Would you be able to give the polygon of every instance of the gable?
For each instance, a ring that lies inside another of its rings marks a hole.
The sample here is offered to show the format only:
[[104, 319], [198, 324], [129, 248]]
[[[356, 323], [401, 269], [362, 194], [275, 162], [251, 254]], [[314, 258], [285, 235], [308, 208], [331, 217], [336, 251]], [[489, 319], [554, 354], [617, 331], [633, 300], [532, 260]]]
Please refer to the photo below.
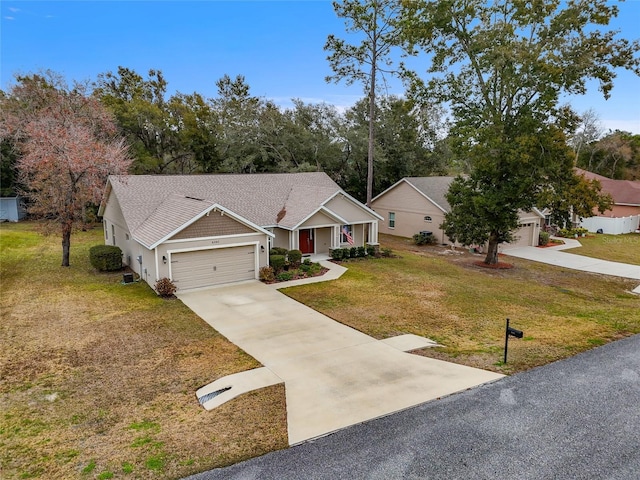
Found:
[[373, 208], [378, 209], [394, 211], [404, 211], [414, 213], [422, 213], [437, 212], [442, 213], [442, 209], [405, 181], [401, 181], [381, 195], [374, 199], [372, 203]]
[[222, 212], [214, 210], [179, 232], [172, 236], [170, 240], [198, 238], [231, 235], [236, 235], [250, 233], [254, 233], [253, 229], [230, 217]]
[[300, 224], [299, 228], [307, 228], [319, 226], [333, 225], [336, 223], [336, 219], [332, 218], [322, 211], [319, 211], [306, 220], [301, 224]]
[[345, 219], [350, 224], [366, 222], [376, 219], [376, 214], [368, 209], [363, 205], [356, 201], [342, 194], [338, 194], [325, 203], [324, 206], [339, 217]]

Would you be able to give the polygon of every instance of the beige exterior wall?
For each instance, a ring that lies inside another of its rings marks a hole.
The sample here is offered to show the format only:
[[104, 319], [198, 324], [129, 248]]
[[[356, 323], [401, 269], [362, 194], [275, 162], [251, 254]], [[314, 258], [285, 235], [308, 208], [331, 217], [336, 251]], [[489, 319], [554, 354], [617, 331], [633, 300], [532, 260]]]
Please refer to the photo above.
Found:
[[[379, 214], [384, 217], [384, 221], [379, 221], [379, 232], [387, 234], [410, 238], [421, 231], [431, 231], [436, 237], [439, 243], [451, 243], [440, 227], [444, 219], [444, 212], [405, 182], [403, 182], [372, 203], [372, 208]], [[395, 228], [389, 227], [389, 216], [391, 212], [395, 213]], [[425, 221], [426, 216], [431, 217], [431, 221]]]
[[171, 239], [183, 239], [207, 237], [230, 235], [250, 233], [256, 231], [251, 228], [226, 215], [221, 215], [221, 212], [211, 212], [175, 235]]
[[341, 217], [347, 220], [348, 224], [354, 224], [374, 221], [377, 220], [376, 218], [355, 204], [349, 199], [341, 195], [337, 195], [333, 199], [326, 204], [327, 208]]
[[314, 235], [315, 241], [315, 253], [329, 253], [331, 246], [331, 240], [332, 230], [329, 226], [329, 228], [319, 228], [315, 229]]
[[640, 207], [636, 206], [614, 205], [611, 210], [607, 210], [601, 216], [597, 210], [594, 213], [595, 216], [614, 217], [625, 217], [637, 215], [640, 215]]
[[336, 220], [332, 219], [322, 212], [318, 212], [313, 215], [307, 220], [304, 223], [300, 225], [299, 229], [305, 229], [317, 227], [324, 227], [331, 226], [336, 224]]
[[279, 228], [274, 228], [273, 233], [275, 234], [275, 238], [272, 239], [272, 246], [275, 247], [290, 249], [290, 231]]

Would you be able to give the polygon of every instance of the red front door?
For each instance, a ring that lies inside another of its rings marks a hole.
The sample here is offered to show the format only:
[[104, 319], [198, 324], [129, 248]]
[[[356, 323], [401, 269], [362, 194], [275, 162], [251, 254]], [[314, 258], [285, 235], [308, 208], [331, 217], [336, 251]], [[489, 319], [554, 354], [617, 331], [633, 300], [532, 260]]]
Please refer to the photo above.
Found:
[[314, 247], [313, 234], [311, 229], [303, 229], [299, 231], [299, 248], [302, 254], [310, 254], [314, 253]]

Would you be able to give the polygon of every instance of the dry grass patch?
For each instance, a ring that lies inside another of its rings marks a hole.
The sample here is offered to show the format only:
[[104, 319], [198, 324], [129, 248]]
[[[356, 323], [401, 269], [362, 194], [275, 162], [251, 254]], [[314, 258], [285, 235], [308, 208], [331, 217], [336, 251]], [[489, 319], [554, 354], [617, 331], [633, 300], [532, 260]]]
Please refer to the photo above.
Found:
[[257, 362], [217, 333], [178, 300], [160, 300], [146, 284], [121, 285], [121, 274], [98, 274], [88, 264], [88, 248], [103, 241], [101, 229], [77, 234], [72, 240], [72, 267], [61, 269], [59, 238], [43, 238], [33, 233], [33, 224], [3, 225], [0, 231], [2, 289], [0, 334], [4, 340], [0, 360], [0, 401], [3, 407], [0, 417], [0, 470], [2, 478], [101, 478], [178, 478], [192, 473], [229, 464], [287, 446], [284, 386], [269, 387], [240, 397], [209, 413], [200, 408], [194, 390], [222, 376], [260, 366]]
[[[410, 333], [432, 338], [445, 347], [421, 350], [420, 354], [505, 373], [520, 371], [557, 360], [621, 337], [640, 332], [640, 297], [629, 293], [638, 282], [568, 270], [506, 256], [504, 261], [513, 265], [513, 269], [486, 269], [474, 265], [481, 257], [467, 252], [449, 253], [445, 247], [428, 246], [417, 247], [410, 240], [383, 235], [383, 246], [392, 248], [400, 257], [395, 258], [348, 262], [349, 270], [340, 280], [285, 289], [286, 294], [343, 323], [380, 339], [401, 334]], [[510, 341], [508, 365], [501, 364], [506, 318], [510, 318], [513, 326], [524, 331], [525, 339]]]

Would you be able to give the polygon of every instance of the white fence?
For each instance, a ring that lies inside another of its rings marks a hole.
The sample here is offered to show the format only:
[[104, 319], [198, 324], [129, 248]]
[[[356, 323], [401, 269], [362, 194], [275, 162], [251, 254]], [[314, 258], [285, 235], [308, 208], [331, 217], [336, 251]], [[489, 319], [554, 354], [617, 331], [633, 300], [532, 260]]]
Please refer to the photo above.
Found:
[[630, 233], [640, 229], [640, 215], [635, 215], [633, 216], [616, 218], [596, 216], [583, 219], [580, 225], [582, 227], [588, 229], [589, 232], [597, 232], [600, 228], [606, 234], [621, 234]]

